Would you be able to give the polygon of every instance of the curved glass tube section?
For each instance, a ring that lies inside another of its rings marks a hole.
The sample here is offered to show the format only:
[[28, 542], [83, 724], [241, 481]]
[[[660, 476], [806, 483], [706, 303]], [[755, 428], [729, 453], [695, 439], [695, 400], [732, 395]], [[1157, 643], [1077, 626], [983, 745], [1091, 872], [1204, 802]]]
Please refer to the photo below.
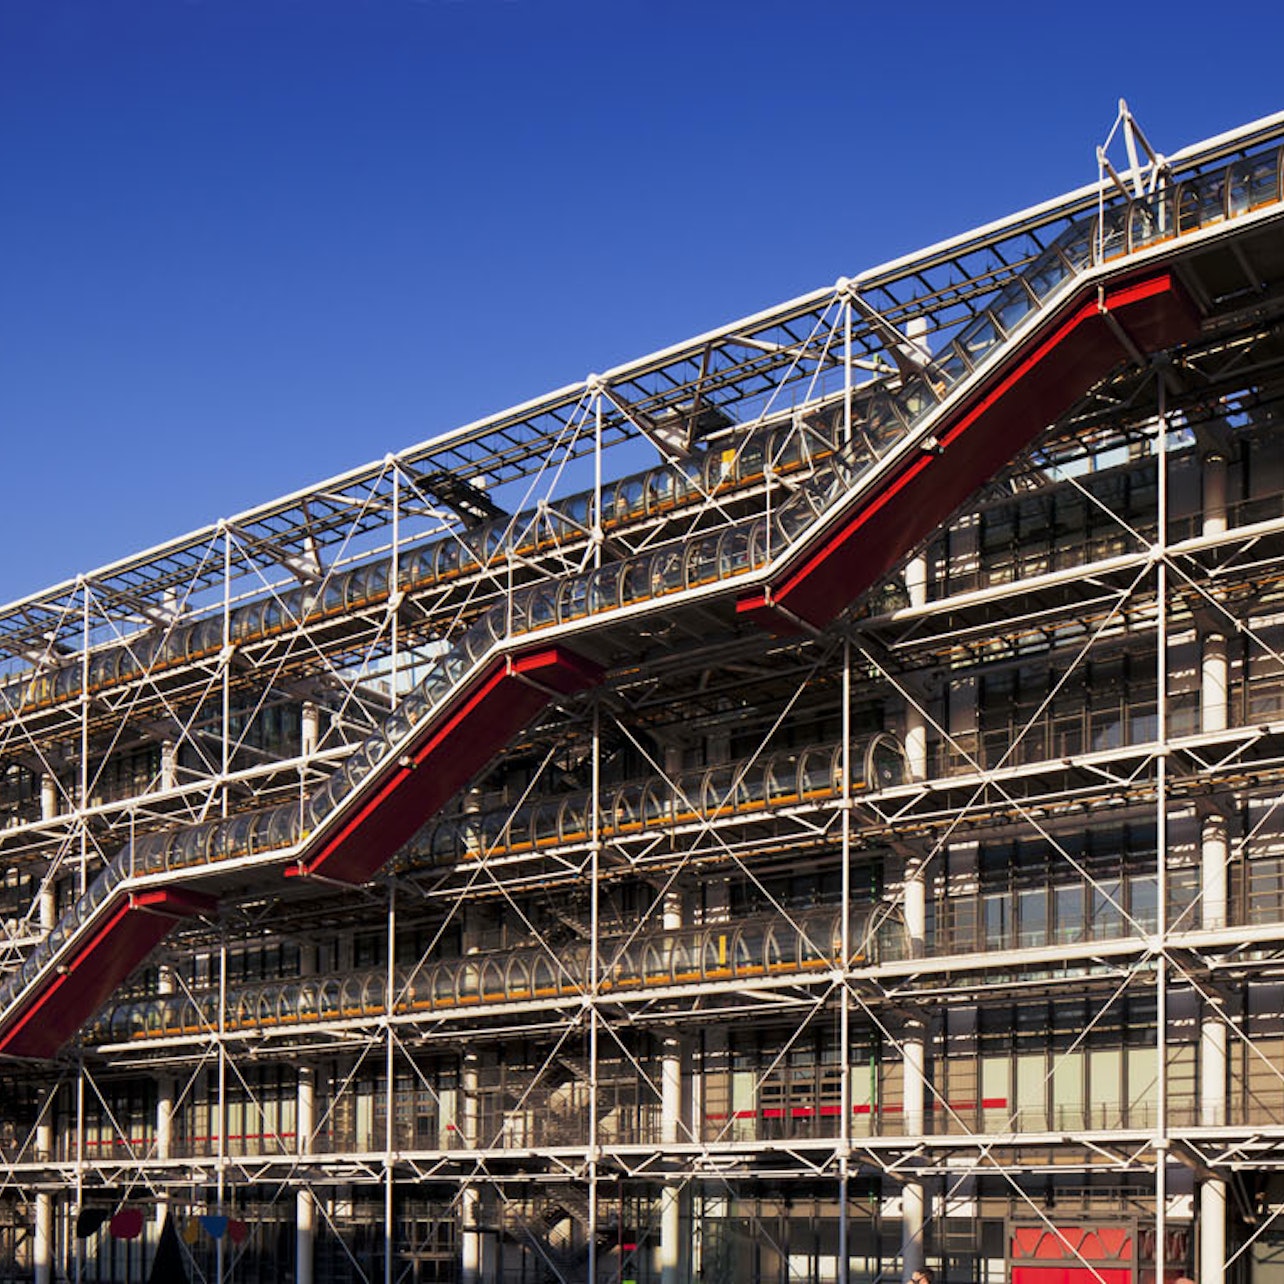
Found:
[[[712, 498], [723, 499], [764, 482], [769, 467], [772, 478], [789, 478], [809, 471], [833, 453], [842, 430], [842, 409], [831, 404], [808, 415], [805, 429], [781, 422], [751, 432], [735, 449], [662, 465], [603, 485], [601, 527], [606, 534], [628, 524], [667, 517]], [[589, 542], [596, 518], [596, 498], [591, 491], [403, 550], [398, 557], [398, 591], [415, 593], [475, 575], [516, 558], [530, 558]], [[389, 558], [329, 574], [321, 584], [298, 588], [232, 608], [228, 620], [228, 640], [239, 646], [264, 641], [335, 616], [349, 615], [385, 604], [390, 594]], [[91, 694], [170, 668], [219, 656], [223, 645], [223, 615], [218, 614], [99, 649], [89, 656], [87, 690]], [[77, 699], [83, 694], [82, 657], [72, 655], [56, 670], [31, 671], [0, 684], [0, 721]]]
[[[735, 763], [683, 772], [672, 778], [652, 777], [609, 786], [602, 791], [597, 832], [602, 840], [620, 839], [644, 830], [756, 815], [797, 806], [822, 804], [845, 796], [842, 743], [783, 750]], [[421, 830], [405, 851], [407, 864], [447, 865], [491, 855], [511, 856], [588, 841], [591, 794], [582, 792], [534, 799], [517, 809], [442, 817]], [[907, 782], [908, 772], [904, 748], [892, 734], [880, 733], [851, 745], [851, 792], [860, 793], [890, 788]]]
[[[556, 953], [538, 947], [475, 955], [395, 969], [392, 1003], [388, 1003], [386, 970], [260, 983], [228, 990], [224, 1013], [225, 1030], [235, 1032], [324, 1022], [455, 1011], [479, 1006], [572, 999], [590, 993], [590, 949], [581, 942]], [[599, 945], [597, 964], [600, 992], [624, 995], [677, 986], [804, 976], [832, 969], [842, 963], [842, 914], [829, 906], [791, 916], [751, 917], [728, 923], [604, 938]], [[91, 1040], [119, 1042], [209, 1034], [219, 1028], [216, 992], [199, 995], [167, 995], [123, 1002], [105, 1010], [89, 1034]], [[852, 967], [906, 956], [905, 925], [882, 905], [853, 906], [849, 935]]]
[[[338, 810], [365, 778], [399, 752], [418, 727], [518, 638], [538, 638], [540, 631], [746, 576], [798, 546], [831, 511], [871, 477], [882, 461], [926, 421], [947, 394], [992, 359], [1087, 268], [1156, 243], [1135, 200], [1071, 225], [933, 356], [925, 369], [869, 396], [849, 438], [817, 454], [774, 512], [595, 569], [525, 585], [488, 610], [438, 658], [385, 724], [359, 745], [348, 760], [301, 802], [141, 838], [123, 848], [0, 990], [0, 1013], [9, 1008], [127, 879], [295, 847]], [[1178, 237], [1280, 201], [1282, 147], [1242, 159], [1148, 198], [1156, 226], [1163, 226], [1163, 201], [1171, 201]], [[722, 484], [727, 461], [713, 454], [644, 474], [640, 499], [635, 476], [604, 490], [603, 511], [633, 513], [639, 503], [672, 504]], [[486, 528], [406, 554], [422, 558], [432, 551], [434, 577], [441, 580], [499, 557], [503, 541]], [[326, 586], [321, 609], [354, 610], [363, 591], [387, 591], [366, 565]], [[583, 532], [591, 526], [592, 495], [577, 495], [556, 508], [551, 524]], [[220, 645], [222, 619], [199, 622], [184, 637], [188, 656]], [[289, 611], [308, 613], [315, 605], [301, 588], [293, 596]], [[750, 470], [761, 467], [761, 451], [742, 451], [739, 456]]]

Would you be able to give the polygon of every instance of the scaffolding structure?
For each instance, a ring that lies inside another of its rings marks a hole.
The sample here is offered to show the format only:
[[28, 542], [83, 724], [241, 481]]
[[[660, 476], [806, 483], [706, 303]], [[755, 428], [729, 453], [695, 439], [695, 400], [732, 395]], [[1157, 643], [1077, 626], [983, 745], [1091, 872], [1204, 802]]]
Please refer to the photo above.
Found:
[[[1097, 184], [407, 450], [0, 609], [0, 970], [0, 1280], [142, 1280], [170, 1217], [192, 1280], [491, 1284], [888, 1281], [927, 1267], [948, 1281], [1272, 1280], [1284, 1228], [1284, 115], [1161, 157], [1124, 108]], [[146, 1207], [140, 1238], [76, 1233], [81, 1213]]]

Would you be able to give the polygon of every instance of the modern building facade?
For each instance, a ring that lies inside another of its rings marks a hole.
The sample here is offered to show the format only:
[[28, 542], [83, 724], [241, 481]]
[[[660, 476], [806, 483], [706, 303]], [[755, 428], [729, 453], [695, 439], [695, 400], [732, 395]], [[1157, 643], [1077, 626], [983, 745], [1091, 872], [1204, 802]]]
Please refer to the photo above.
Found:
[[[0, 988], [0, 1279], [144, 1280], [168, 1216], [191, 1280], [846, 1284], [934, 1271], [938, 1281], [1275, 1281], [1284, 1264], [1284, 116], [1159, 158], [1124, 111], [1120, 125], [1139, 161], [1094, 185], [93, 572], [0, 610], [4, 988]], [[121, 1239], [83, 1214], [144, 1209], [143, 1234]]]

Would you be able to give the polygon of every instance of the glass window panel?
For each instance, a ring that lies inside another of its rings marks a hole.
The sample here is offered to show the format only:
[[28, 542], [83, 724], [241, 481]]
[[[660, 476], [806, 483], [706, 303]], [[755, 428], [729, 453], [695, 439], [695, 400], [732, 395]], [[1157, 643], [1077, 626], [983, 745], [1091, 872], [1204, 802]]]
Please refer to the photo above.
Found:
[[1154, 931], [1157, 927], [1157, 902], [1158, 896], [1156, 875], [1136, 875], [1129, 880], [1130, 898], [1130, 912], [1141, 930]]
[[1053, 1127], [1060, 1129], [1076, 1129], [1084, 1127], [1084, 1054], [1080, 1052], [1067, 1052], [1056, 1056], [1052, 1070], [1053, 1118]]
[[1046, 1080], [1047, 1070], [1046, 1057], [1041, 1053], [1019, 1055], [1016, 1059], [1016, 1082], [1018, 1126], [1022, 1131], [1043, 1131], [1048, 1127], [1046, 1104]]
[[1047, 899], [1043, 888], [1020, 891], [1018, 898], [1019, 926], [1019, 942], [1022, 947], [1039, 947], [1047, 944]]
[[1122, 889], [1118, 879], [1099, 880], [1090, 891], [1092, 910], [1092, 934], [1094, 939], [1108, 939], [1116, 937], [1121, 933], [1123, 920], [1120, 906]]
[[986, 895], [983, 899], [983, 911], [985, 938], [986, 949], [998, 949], [1007, 948], [1010, 943], [1011, 917], [1011, 899], [1008, 893]]
[[1118, 1048], [1092, 1049], [1088, 1055], [1089, 1076], [1088, 1099], [1091, 1103], [1094, 1116], [1090, 1121], [1090, 1127], [1116, 1127], [1121, 1122], [1123, 1075], [1122, 1050]]
[[1147, 1127], [1155, 1121], [1158, 1089], [1155, 1048], [1140, 1047], [1128, 1049], [1126, 1055], [1128, 1102], [1128, 1125], [1134, 1127]]
[[1055, 923], [1056, 938], [1059, 943], [1070, 943], [1081, 941], [1085, 936], [1084, 889], [1080, 883], [1059, 886], [1054, 889]]

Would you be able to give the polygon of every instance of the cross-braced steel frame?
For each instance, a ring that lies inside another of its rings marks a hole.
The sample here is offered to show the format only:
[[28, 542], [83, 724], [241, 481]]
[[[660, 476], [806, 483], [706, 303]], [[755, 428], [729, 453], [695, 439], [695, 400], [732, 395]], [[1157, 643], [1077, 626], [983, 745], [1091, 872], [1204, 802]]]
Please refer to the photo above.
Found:
[[[0, 1275], [87, 1280], [139, 1277], [167, 1214], [240, 1216], [250, 1231], [239, 1244], [198, 1229], [184, 1251], [192, 1278], [512, 1281], [905, 1278], [924, 1266], [977, 1281], [1005, 1276], [1032, 1230], [1094, 1279], [1118, 1278], [1078, 1229], [1126, 1232], [1131, 1271], [1248, 1279], [1271, 1262], [1284, 1201], [1284, 807], [1284, 562], [1284, 260], [1279, 197], [1152, 230], [1284, 140], [1284, 119], [1265, 121], [1164, 160], [1122, 114], [1131, 167], [1061, 199], [400, 453], [0, 610], [0, 750], [6, 771], [4, 966], [34, 985], [68, 967], [48, 944], [125, 851], [164, 854], [117, 871], [128, 889], [197, 888], [205, 898], [50, 1063], [9, 1063], [0, 1126]], [[939, 371], [990, 321], [1002, 338], [1013, 291], [1080, 226], [1090, 228], [1092, 265], [1162, 259], [1200, 312], [1198, 338], [1151, 354], [1121, 332], [1115, 369], [1026, 437], [1030, 444], [829, 625], [782, 617], [773, 633], [735, 611], [735, 587], [775, 555], [743, 551], [845, 451], [896, 452], [871, 438], [881, 402]], [[424, 674], [495, 607], [515, 638], [545, 583], [555, 599], [550, 629], [605, 675], [586, 692], [544, 691], [543, 709], [367, 883], [335, 881], [296, 858], [313, 798], [418, 691]], [[141, 1242], [75, 1237], [77, 1212], [134, 1203], [160, 1210]], [[304, 816], [286, 842], [235, 845], [237, 819], [290, 813]]]

